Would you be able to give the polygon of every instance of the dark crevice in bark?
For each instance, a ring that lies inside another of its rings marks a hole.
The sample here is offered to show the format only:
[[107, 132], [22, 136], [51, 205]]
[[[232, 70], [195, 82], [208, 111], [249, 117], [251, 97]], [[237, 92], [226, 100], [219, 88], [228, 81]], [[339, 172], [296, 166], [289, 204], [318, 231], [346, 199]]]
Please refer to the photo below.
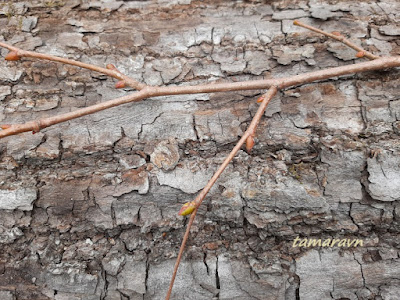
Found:
[[[149, 254], [151, 253], [146, 251], [146, 266], [145, 283], [145, 287], [146, 293], [147, 293], [149, 289], [148, 284], [148, 280], [150, 268], [150, 263]], [[144, 298], [145, 294], [144, 296], [143, 294], [143, 300]]]
[[209, 271], [209, 267], [206, 260], [207, 260], [207, 252], [204, 252], [203, 257], [203, 262], [206, 268], [207, 275], [210, 275]]
[[216, 285], [216, 289], [218, 290], [217, 299], [219, 299], [221, 286], [220, 285], [220, 279], [218, 271], [218, 255], [216, 258], [216, 267], [215, 271]]
[[296, 296], [295, 300], [301, 300], [300, 297], [300, 277], [296, 275], [295, 274], [295, 278], [297, 278], [298, 283], [295, 293], [295, 298]]

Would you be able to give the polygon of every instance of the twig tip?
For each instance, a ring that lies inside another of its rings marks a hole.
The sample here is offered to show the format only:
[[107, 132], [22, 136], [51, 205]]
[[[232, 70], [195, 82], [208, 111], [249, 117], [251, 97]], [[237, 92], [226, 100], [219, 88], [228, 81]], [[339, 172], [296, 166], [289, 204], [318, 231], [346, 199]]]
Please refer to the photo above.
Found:
[[20, 60], [21, 56], [18, 55], [17, 51], [11, 51], [5, 56], [5, 60], [11, 61], [15, 61]]

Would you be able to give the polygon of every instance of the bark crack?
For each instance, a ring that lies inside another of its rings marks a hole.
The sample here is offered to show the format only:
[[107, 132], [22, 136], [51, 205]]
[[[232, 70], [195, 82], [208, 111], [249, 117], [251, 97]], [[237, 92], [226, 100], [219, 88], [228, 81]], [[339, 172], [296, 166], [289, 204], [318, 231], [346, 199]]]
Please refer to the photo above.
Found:
[[365, 278], [363, 272], [363, 267], [362, 265], [356, 257], [354, 252], [353, 251], [353, 256], [355, 261], [359, 264], [360, 268], [360, 270], [363, 282], [363, 286], [369, 290], [367, 286], [366, 287]]
[[215, 275], [216, 283], [215, 281], [216, 287], [217, 291], [218, 289], [218, 294], [216, 295], [217, 299], [220, 299], [220, 291], [221, 287], [220, 283], [220, 279], [218, 270], [219, 264], [218, 256], [216, 256], [216, 264]]

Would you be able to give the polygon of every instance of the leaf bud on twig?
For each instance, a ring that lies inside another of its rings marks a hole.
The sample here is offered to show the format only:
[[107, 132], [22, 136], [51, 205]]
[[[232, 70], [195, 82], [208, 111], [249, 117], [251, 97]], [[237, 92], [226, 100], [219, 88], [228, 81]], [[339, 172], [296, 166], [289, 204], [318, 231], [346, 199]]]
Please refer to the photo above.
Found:
[[251, 151], [255, 144], [254, 136], [252, 135], [250, 135], [246, 140], [246, 151], [249, 153]]
[[182, 206], [178, 214], [182, 216], [184, 216], [188, 215], [192, 213], [196, 207], [196, 204], [193, 200], [192, 202], [188, 202], [182, 205]]
[[260, 103], [264, 101], [265, 95], [260, 96], [257, 100], [257, 103]]
[[361, 58], [365, 56], [365, 52], [364, 51], [360, 51], [356, 53], [356, 57], [359, 58]]
[[116, 81], [115, 88], [119, 89], [117, 88], [124, 88], [126, 85], [125, 81], [118, 81], [117, 83]]
[[115, 66], [112, 64], [108, 64], [107, 63], [106, 68], [112, 70], [117, 70]]
[[21, 57], [18, 55], [17, 51], [10, 51], [5, 57], [6, 60], [11, 61], [15, 61], [20, 60]]

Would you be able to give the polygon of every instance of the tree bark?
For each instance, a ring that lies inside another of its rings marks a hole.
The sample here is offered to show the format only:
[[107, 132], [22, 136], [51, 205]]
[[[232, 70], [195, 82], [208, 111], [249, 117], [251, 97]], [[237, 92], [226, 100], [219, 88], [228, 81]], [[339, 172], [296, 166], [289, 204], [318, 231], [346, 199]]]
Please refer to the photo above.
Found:
[[[248, 153], [242, 149], [209, 193], [199, 210], [176, 281], [171, 299], [372, 299], [378, 295], [387, 300], [399, 294], [400, 172], [399, 144], [400, 116], [399, 70], [386, 70], [341, 77], [282, 90], [271, 102], [256, 131], [254, 148]], [[164, 299], [187, 220], [177, 215], [182, 204], [193, 199], [204, 186], [247, 128], [259, 105], [256, 100], [265, 90], [165, 96], [127, 104], [41, 130], [33, 135], [28, 133], [0, 139], [0, 299]], [[334, 41], [292, 25], [295, 18], [327, 31], [337, 31], [379, 56], [398, 55], [400, 5], [394, 1], [377, 2], [332, 1], [328, 4], [315, 1], [190, 1], [14, 1], [0, 5], [0, 29], [5, 41], [20, 48], [74, 59], [104, 67], [111, 62], [124, 73], [148, 85], [180, 85], [277, 78], [353, 63], [356, 52]], [[115, 90], [113, 80], [96, 73], [57, 63], [26, 58], [16, 62], [0, 61], [0, 124], [12, 124], [68, 112], [128, 94], [129, 90]], [[364, 245], [346, 246], [354, 240], [362, 241]]]

